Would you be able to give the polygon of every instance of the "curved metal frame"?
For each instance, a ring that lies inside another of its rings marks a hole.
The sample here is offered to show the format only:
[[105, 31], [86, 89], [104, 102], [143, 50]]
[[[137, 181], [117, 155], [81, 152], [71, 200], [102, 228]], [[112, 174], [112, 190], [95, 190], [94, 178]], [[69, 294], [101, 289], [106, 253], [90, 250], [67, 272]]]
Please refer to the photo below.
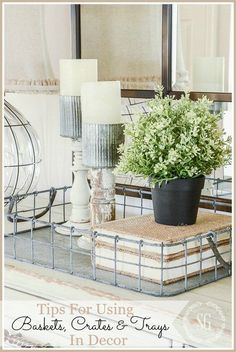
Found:
[[[33, 166], [33, 171], [31, 179], [29, 185], [24, 193], [28, 193], [32, 185], [34, 178], [35, 174], [36, 164], [40, 164], [41, 160], [40, 158], [37, 162], [36, 159], [35, 149], [31, 134], [28, 129], [29, 128], [26, 127], [31, 126], [29, 122], [25, 123], [22, 119], [20, 114], [9, 102], [4, 99], [4, 107], [8, 112], [11, 115], [20, 123], [12, 126], [7, 118], [4, 114], [4, 118], [6, 122], [6, 123], [3, 128], [9, 128], [12, 134], [15, 144], [16, 151], [17, 157], [17, 164], [15, 165], [7, 165], [3, 167], [6, 168], [16, 168], [17, 170], [17, 174], [12, 194], [13, 194], [13, 196], [16, 191], [19, 178], [20, 171], [20, 167], [25, 166]], [[32, 163], [28, 164], [20, 164], [19, 155], [19, 151], [17, 147], [17, 138], [15, 133], [13, 129], [13, 127], [23, 127], [29, 139], [32, 148], [33, 154], [33, 158]], [[20, 188], [19, 193], [21, 190]], [[7, 203], [4, 204], [7, 205]], [[18, 201], [20, 200], [19, 198]]]

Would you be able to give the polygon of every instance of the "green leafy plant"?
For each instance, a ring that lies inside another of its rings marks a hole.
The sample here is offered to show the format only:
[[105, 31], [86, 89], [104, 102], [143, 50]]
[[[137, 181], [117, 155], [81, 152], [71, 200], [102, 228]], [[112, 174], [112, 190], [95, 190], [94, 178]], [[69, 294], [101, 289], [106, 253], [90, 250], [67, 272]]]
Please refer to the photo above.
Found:
[[163, 89], [161, 86], [158, 90], [154, 99], [149, 102], [150, 112], [140, 115], [138, 121], [127, 125], [125, 129], [125, 135], [130, 139], [130, 143], [120, 146], [120, 160], [116, 172], [130, 173], [141, 176], [145, 178], [150, 178], [153, 184], [162, 182], [178, 178], [190, 178], [197, 177], [201, 175], [208, 175], [215, 169], [219, 167], [230, 163], [231, 157], [231, 139], [226, 137], [223, 129], [219, 127], [219, 122], [221, 118], [221, 114], [214, 114], [209, 111], [212, 102], [205, 97], [200, 98], [196, 101], [192, 101], [187, 93], [177, 100], [170, 96], [163, 96]]

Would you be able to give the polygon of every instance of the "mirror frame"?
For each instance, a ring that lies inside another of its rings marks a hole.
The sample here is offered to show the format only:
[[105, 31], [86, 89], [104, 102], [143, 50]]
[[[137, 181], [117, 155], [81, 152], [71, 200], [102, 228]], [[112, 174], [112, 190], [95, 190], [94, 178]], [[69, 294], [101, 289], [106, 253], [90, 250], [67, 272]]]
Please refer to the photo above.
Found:
[[[162, 7], [162, 63], [161, 61], [162, 69], [162, 84], [164, 88], [164, 94], [175, 95], [176, 99], [179, 99], [184, 92], [182, 91], [173, 91], [172, 88], [172, 15], [173, 4], [163, 4]], [[72, 10], [72, 42], [73, 58], [81, 58], [81, 9], [81, 5], [76, 4], [71, 6]], [[200, 91], [202, 92], [190, 91], [190, 98], [195, 101], [203, 95], [206, 95], [210, 100], [220, 102], [232, 102], [232, 93], [216, 92], [208, 92]], [[125, 89], [124, 89], [121, 89], [121, 97], [134, 98], [144, 98], [148, 99], [153, 98], [155, 93], [154, 90]], [[86, 5], [86, 3], [82, 5], [82, 6]]]
[[[171, 4], [162, 4], [162, 58], [161, 67], [162, 74], [161, 81], [164, 88], [164, 95], [174, 95], [176, 99], [179, 99], [184, 92], [182, 91], [176, 91], [172, 90], [172, 33], [173, 5]], [[76, 59], [81, 59], [81, 4], [73, 4], [71, 7], [72, 43], [72, 57]], [[205, 196], [201, 196], [200, 207], [211, 209], [215, 207], [217, 210], [231, 212], [232, 210], [232, 200], [227, 198]], [[190, 99], [195, 100], [199, 99], [204, 95], [214, 102], [232, 102], [232, 93], [216, 92], [208, 92], [200, 91], [202, 92], [190, 91]], [[121, 97], [132, 98], [140, 98], [149, 99], [154, 97], [156, 91], [152, 90], [122, 89], [121, 92]], [[139, 189], [144, 189], [145, 187], [129, 185], [129, 187]], [[120, 187], [128, 186], [124, 184], [116, 184]], [[134, 196], [133, 193], [129, 196]], [[82, 6], [87, 4], [85, 2]]]

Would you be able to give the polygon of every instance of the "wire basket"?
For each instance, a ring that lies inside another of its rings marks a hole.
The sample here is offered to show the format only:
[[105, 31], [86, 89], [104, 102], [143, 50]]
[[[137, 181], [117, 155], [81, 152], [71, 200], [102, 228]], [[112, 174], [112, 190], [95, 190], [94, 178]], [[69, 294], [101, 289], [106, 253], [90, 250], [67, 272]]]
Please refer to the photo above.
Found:
[[[18, 195], [11, 198], [8, 212], [6, 216], [8, 220], [5, 229], [5, 255], [11, 258], [60, 271], [66, 272], [81, 277], [132, 290], [156, 296], [172, 296], [209, 283], [231, 275], [231, 255], [232, 249], [231, 226], [220, 231], [204, 233], [197, 237], [169, 244], [161, 243], [152, 243], [148, 241], [127, 239], [123, 237], [96, 232], [91, 230], [77, 229], [63, 225], [70, 214], [70, 208], [69, 195], [71, 187], [67, 187], [53, 188], [28, 194], [24, 197]], [[150, 214], [152, 211], [151, 192], [146, 189], [117, 185], [116, 206], [117, 218], [124, 218], [132, 215], [143, 214]], [[172, 250], [181, 246], [183, 254], [182, 264], [171, 266], [165, 266], [164, 255], [169, 246]], [[132, 246], [138, 254], [136, 263], [118, 255], [118, 248], [119, 244]], [[143, 259], [143, 252], [154, 248], [160, 252], [160, 261], [158, 266], [147, 265]], [[112, 254], [108, 257], [100, 254], [98, 250], [99, 240], [109, 240], [112, 244]], [[165, 280], [167, 273], [177, 269], [182, 273], [181, 280], [170, 282]], [[159, 278], [158, 282], [146, 278], [143, 271], [154, 270]], [[79, 242], [82, 237], [91, 242], [91, 250], [80, 247]], [[189, 250], [192, 246], [193, 241], [197, 241], [198, 253], [191, 257]], [[69, 236], [62, 235], [56, 232], [58, 227], [69, 228]], [[128, 274], [121, 270], [122, 265], [133, 267], [134, 275]], [[110, 270], [105, 269], [99, 264], [103, 259], [110, 262]], [[223, 235], [227, 244], [220, 251], [218, 245]], [[211, 262], [211, 270], [204, 270], [205, 263]], [[191, 265], [198, 268], [197, 274], [192, 274]], [[213, 200], [212, 211], [216, 212], [216, 204]], [[21, 203], [17, 203], [17, 197], [25, 198]], [[204, 251], [206, 243], [210, 250]]]

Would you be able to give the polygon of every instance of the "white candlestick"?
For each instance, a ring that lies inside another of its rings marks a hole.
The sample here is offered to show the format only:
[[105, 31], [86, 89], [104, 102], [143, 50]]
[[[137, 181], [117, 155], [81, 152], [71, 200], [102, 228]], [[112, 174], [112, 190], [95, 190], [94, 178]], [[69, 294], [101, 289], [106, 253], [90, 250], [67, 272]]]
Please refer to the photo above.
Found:
[[83, 84], [81, 90], [81, 106], [82, 110], [83, 122], [87, 123], [104, 124], [114, 124], [121, 123], [121, 104], [120, 85], [120, 81], [108, 81], [104, 82], [92, 82]]
[[64, 60], [60, 60], [60, 95], [69, 96], [81, 96], [81, 85], [85, 82], [92, 82], [97, 81], [97, 60], [93, 59], [74, 59], [76, 60], [69, 59]]
[[[73, 227], [81, 229], [82, 227], [86, 229], [90, 228], [90, 211], [89, 207], [90, 189], [88, 185], [87, 174], [88, 169], [82, 165], [82, 142], [80, 137], [81, 133], [80, 129], [82, 124], [80, 110], [80, 99], [72, 99], [69, 109], [67, 105], [63, 106], [68, 100], [63, 97], [62, 102], [61, 109], [64, 109], [62, 116], [66, 118], [65, 125], [66, 123], [67, 128], [65, 136], [77, 136], [73, 141], [74, 162], [73, 165], [74, 180], [71, 192], [71, 201], [72, 207], [70, 219], [65, 225], [65, 228], [57, 227], [56, 231], [66, 235], [70, 235], [70, 231], [69, 227], [73, 226]], [[60, 60], [60, 95], [70, 97], [80, 97], [81, 93], [81, 87], [84, 82], [97, 81], [97, 60]], [[68, 117], [64, 115], [68, 113]], [[86, 243], [86, 239], [82, 241]], [[87, 246], [89, 249], [90, 243]]]

